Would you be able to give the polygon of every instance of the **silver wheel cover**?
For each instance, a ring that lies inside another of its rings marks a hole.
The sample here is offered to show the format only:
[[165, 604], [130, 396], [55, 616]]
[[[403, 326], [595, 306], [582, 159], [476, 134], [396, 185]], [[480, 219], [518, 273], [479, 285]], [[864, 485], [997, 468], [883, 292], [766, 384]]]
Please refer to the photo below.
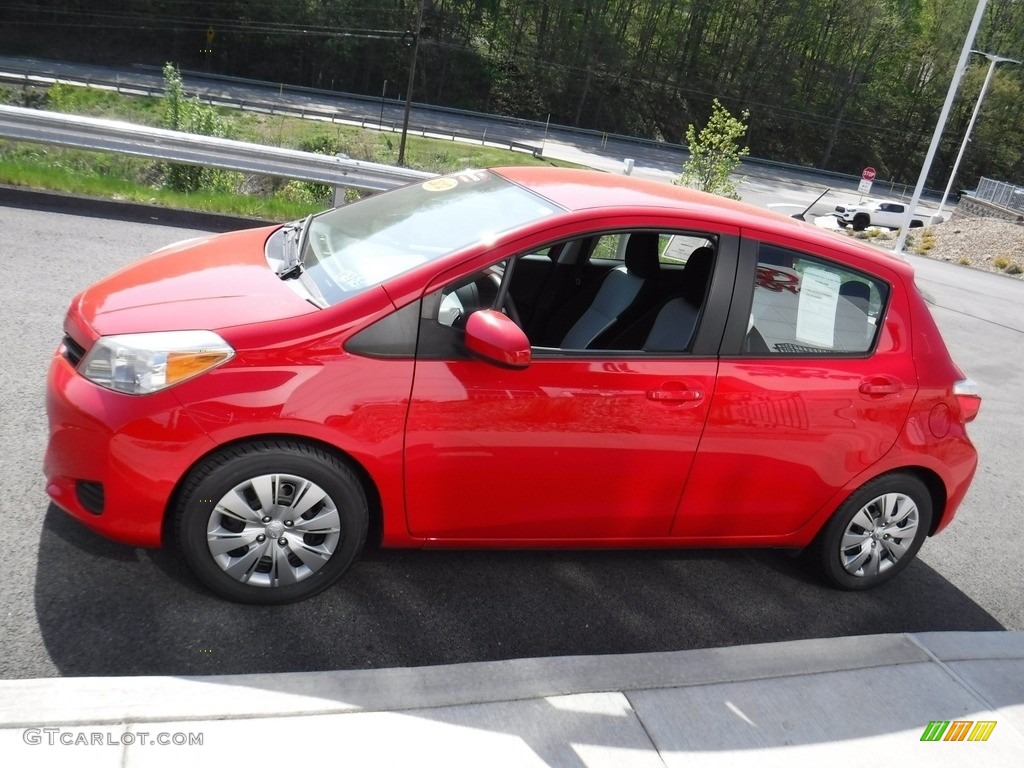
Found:
[[909, 496], [899, 493], [886, 493], [866, 503], [852, 518], [843, 534], [839, 547], [839, 556], [844, 569], [851, 575], [857, 577], [874, 577], [890, 569], [903, 557], [911, 546], [918, 531], [920, 517], [916, 503]]
[[313, 575], [329, 561], [341, 541], [341, 523], [336, 504], [320, 486], [305, 478], [290, 474], [265, 474], [239, 483], [219, 500], [210, 515], [207, 526], [207, 542], [213, 561], [228, 575], [242, 583], [260, 587], [281, 587], [299, 582]]

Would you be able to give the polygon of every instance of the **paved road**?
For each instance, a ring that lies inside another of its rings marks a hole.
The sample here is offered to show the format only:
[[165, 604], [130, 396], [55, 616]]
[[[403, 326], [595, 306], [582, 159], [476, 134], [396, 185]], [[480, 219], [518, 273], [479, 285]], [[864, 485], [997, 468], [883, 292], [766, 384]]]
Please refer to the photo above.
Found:
[[405, 666], [540, 656], [682, 650], [782, 640], [907, 631], [1024, 629], [1019, 514], [1021, 503], [1020, 393], [1024, 283], [948, 264], [920, 261], [921, 284], [937, 301], [936, 315], [958, 360], [985, 387], [985, 406], [971, 431], [982, 453], [982, 470], [953, 529], [925, 546], [922, 559], [893, 583], [865, 595], [829, 591], [804, 575], [797, 562], [780, 553], [733, 551], [569, 553], [370, 552], [337, 587], [304, 604], [268, 609], [227, 604], [203, 592], [172, 552], [128, 548], [100, 539], [47, 505], [40, 469], [45, 439], [44, 376], [69, 298], [90, 282], [161, 245], [233, 224], [185, 214], [0, 193], [0, 252], [5, 256], [0, 326], [8, 329], [0, 367], [0, 527], [12, 545], [0, 562], [0, 677], [244, 673]]

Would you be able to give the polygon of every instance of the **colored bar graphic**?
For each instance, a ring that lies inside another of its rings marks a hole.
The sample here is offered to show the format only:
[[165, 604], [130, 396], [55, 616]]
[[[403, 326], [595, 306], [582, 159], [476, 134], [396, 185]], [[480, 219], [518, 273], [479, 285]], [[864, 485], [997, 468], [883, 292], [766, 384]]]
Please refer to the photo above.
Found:
[[988, 741], [998, 721], [930, 721], [921, 736], [920, 741]]

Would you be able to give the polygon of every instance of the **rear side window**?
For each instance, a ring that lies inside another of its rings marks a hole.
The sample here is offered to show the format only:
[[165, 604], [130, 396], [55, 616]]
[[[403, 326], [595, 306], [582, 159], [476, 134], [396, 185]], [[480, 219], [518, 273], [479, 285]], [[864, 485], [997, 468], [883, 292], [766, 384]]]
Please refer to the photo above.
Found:
[[889, 294], [889, 286], [881, 280], [831, 261], [770, 245], [762, 245], [759, 250], [752, 305], [743, 352], [752, 356], [775, 355], [863, 355], [873, 349]]

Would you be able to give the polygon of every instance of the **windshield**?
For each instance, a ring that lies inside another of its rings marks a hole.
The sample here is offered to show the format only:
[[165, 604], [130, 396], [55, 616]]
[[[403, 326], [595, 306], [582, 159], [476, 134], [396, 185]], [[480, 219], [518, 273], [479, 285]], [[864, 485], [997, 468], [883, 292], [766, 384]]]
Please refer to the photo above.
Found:
[[326, 304], [335, 304], [392, 277], [476, 243], [487, 242], [516, 227], [551, 215], [560, 210], [552, 203], [488, 171], [469, 171], [404, 187], [317, 215], [309, 222], [302, 257], [303, 271], [313, 283]]

